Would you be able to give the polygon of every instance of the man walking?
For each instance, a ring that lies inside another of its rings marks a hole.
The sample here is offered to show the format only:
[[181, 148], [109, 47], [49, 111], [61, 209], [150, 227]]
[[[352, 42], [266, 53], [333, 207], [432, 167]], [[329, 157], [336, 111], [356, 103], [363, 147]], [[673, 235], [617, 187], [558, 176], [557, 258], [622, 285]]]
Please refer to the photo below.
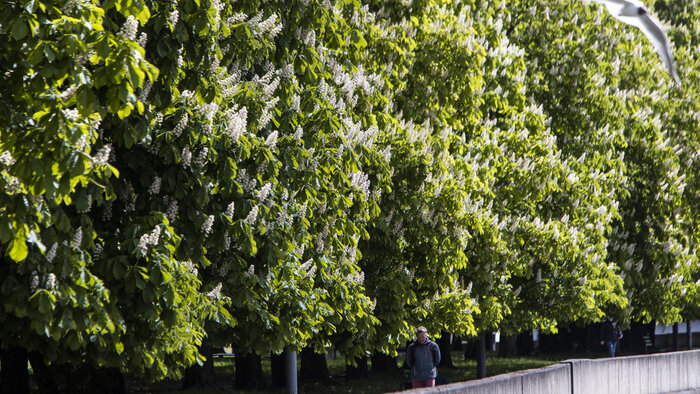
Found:
[[416, 341], [407, 347], [406, 358], [407, 365], [411, 368], [412, 388], [429, 387], [434, 387], [437, 374], [437, 366], [440, 362], [441, 356], [439, 348], [437, 344], [429, 339], [426, 328], [421, 326], [416, 329]]
[[606, 320], [602, 323], [601, 327], [600, 344], [604, 346], [610, 358], [611, 357], [615, 357], [617, 346], [619, 341], [622, 337], [622, 333], [615, 322], [613, 322], [611, 318], [606, 318]]

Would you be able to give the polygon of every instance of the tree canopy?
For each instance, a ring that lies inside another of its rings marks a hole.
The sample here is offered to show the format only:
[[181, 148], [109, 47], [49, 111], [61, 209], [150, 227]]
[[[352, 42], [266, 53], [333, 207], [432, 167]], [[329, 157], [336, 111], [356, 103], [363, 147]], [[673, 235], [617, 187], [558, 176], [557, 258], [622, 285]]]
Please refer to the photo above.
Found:
[[486, 330], [556, 330], [559, 323], [599, 321], [605, 314], [621, 320], [673, 322], [700, 317], [700, 211], [700, 125], [698, 48], [700, 10], [677, 2], [649, 4], [669, 35], [682, 86], [676, 86], [643, 33], [614, 19], [598, 4], [580, 1], [520, 0], [516, 1], [444, 0], [382, 1], [337, 0], [261, 1], [181, 0], [15, 1], [0, 4], [0, 252], [0, 343], [41, 353], [47, 363], [111, 366], [153, 379], [180, 376], [183, 368], [203, 359], [198, 350], [204, 340], [233, 346], [240, 354], [330, 345], [352, 359], [374, 351], [394, 354], [418, 324], [467, 336]]

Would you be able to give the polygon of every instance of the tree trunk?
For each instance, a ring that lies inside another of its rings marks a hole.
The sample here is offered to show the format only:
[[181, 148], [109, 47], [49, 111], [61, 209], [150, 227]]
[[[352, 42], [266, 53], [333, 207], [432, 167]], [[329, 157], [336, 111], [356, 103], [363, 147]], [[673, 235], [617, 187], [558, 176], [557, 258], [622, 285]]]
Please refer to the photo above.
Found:
[[595, 325], [591, 324], [586, 324], [586, 344], [585, 349], [586, 353], [591, 353], [598, 349], [597, 343], [599, 344], [598, 332]]
[[297, 380], [298, 376], [297, 367], [297, 356], [296, 351], [292, 351], [289, 347], [286, 347], [285, 361], [286, 367], [286, 382], [287, 390], [288, 394], [298, 394], [298, 384]]
[[509, 336], [501, 336], [501, 339], [499, 349], [499, 357], [517, 357], [517, 333]]
[[124, 377], [119, 368], [89, 368], [90, 378], [90, 385], [89, 392], [93, 393], [116, 394], [125, 394], [125, 382]]
[[566, 347], [562, 346], [562, 337], [558, 334], [544, 334], [540, 333], [539, 338], [539, 350], [544, 354], [559, 354], [569, 350]]
[[287, 348], [285, 348], [283, 352], [279, 354], [271, 353], [271, 378], [272, 386], [276, 388], [282, 388], [286, 387], [286, 358]]
[[622, 347], [632, 354], [643, 354], [647, 349], [644, 340], [645, 335], [649, 337], [653, 345], [653, 336], [654, 326], [652, 325], [650, 330], [649, 324], [645, 324], [640, 322], [631, 322], [630, 329], [624, 332], [624, 336], [620, 343], [625, 345]]
[[674, 351], [678, 351], [680, 350], [679, 341], [679, 327], [678, 323], [674, 323], [673, 326], [673, 331], [672, 335], [673, 343], [673, 349]]
[[452, 350], [456, 350], [460, 351], [463, 350], [462, 342], [462, 338], [460, 337], [455, 336], [453, 337], [452, 346]]
[[477, 350], [476, 354], [477, 370], [477, 378], [481, 379], [486, 377], [486, 345], [487, 337], [491, 333], [483, 333], [477, 340]]
[[194, 387], [208, 386], [214, 384], [216, 379], [213, 356], [214, 351], [213, 347], [206, 344], [202, 344], [199, 351], [206, 359], [203, 365], [195, 364], [187, 368], [185, 371], [182, 384], [183, 389]]
[[579, 330], [573, 324], [569, 326], [567, 331], [564, 336], [565, 343], [567, 346], [571, 357], [576, 357], [579, 350], [579, 347], [582, 342], [582, 338], [579, 334]]
[[516, 343], [517, 349], [517, 354], [523, 356], [532, 354], [534, 348], [533, 331], [527, 331], [521, 333], [517, 335]]
[[34, 374], [34, 380], [36, 381], [40, 394], [58, 394], [60, 391], [54, 375], [53, 369], [46, 365], [43, 360], [43, 356], [39, 353], [35, 352], [28, 353], [28, 358], [31, 364]]
[[476, 360], [478, 355], [478, 338], [469, 338], [467, 341], [466, 345], [464, 347], [464, 359], [465, 361], [471, 359], [472, 359]]
[[85, 364], [80, 364], [76, 365], [68, 364], [53, 364], [47, 367], [46, 373], [48, 381], [56, 385], [56, 391], [59, 393], [91, 393], [89, 386], [90, 368]]
[[686, 344], [688, 349], [692, 351], [693, 346], [692, 341], [692, 332], [691, 321], [689, 320], [687, 321], [686, 322]]
[[454, 364], [451, 355], [451, 348], [452, 350], [451, 342], [452, 336], [449, 332], [442, 331], [440, 338], [436, 340], [440, 351], [441, 356], [441, 360], [438, 367], [444, 367], [453, 368]]
[[372, 372], [387, 371], [394, 371], [398, 369], [396, 357], [391, 357], [383, 353], [375, 352], [371, 358], [372, 368]]
[[368, 373], [368, 368], [367, 357], [363, 357], [361, 358], [356, 358], [355, 361], [357, 364], [357, 366], [349, 365], [351, 364], [346, 365], [346, 374], [348, 379], [361, 379], [366, 377]]
[[85, 363], [76, 365], [72, 364], [54, 364], [49, 366], [45, 364], [41, 353], [32, 352], [27, 354], [32, 367], [34, 379], [37, 385], [39, 394], [50, 394], [69, 393], [74, 394], [87, 393], [124, 394], [126, 389], [125, 380], [123, 375], [119, 368], [111, 367], [95, 367]]
[[580, 353], [586, 353], [588, 346], [588, 332], [587, 325], [572, 324], [570, 327], [571, 333], [571, 343], [570, 347], [574, 356]]
[[261, 363], [261, 358], [258, 354], [252, 353], [245, 355], [236, 354], [235, 359], [235, 389], [246, 390], [255, 390], [264, 386], [264, 378]]
[[0, 393], [5, 394], [29, 394], [28, 356], [26, 350], [21, 347], [11, 345], [5, 348], [0, 348]]
[[301, 353], [301, 363], [300, 380], [307, 382], [330, 383], [330, 376], [325, 356], [324, 354], [316, 353], [312, 347], [305, 347]]
[[494, 350], [495, 338], [494, 334], [492, 333], [487, 333], [485, 337], [485, 344], [487, 351], [492, 351]]

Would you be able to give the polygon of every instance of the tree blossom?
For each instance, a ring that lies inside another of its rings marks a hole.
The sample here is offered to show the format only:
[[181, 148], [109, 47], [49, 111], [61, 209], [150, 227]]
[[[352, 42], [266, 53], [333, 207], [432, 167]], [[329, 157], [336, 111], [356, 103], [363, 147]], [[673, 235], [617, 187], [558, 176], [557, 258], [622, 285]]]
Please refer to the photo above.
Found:
[[99, 149], [97, 153], [93, 158], [93, 163], [97, 165], [106, 165], [109, 161], [112, 148], [111, 144], [106, 144]]
[[258, 207], [256, 204], [251, 210], [247, 216], [244, 221], [246, 224], [251, 225], [256, 221], [258, 213]]
[[14, 159], [9, 151], [4, 151], [0, 156], [0, 163], [4, 164], [6, 166], [10, 166], [14, 164], [15, 163], [15, 159]]
[[46, 254], [46, 260], [50, 263], [52, 262], [56, 255], [57, 251], [57, 245], [58, 244], [54, 243]]
[[127, 40], [134, 40], [136, 36], [139, 24], [133, 15], [130, 15], [122, 26], [120, 30], [117, 35]]
[[179, 18], [179, 12], [178, 10], [174, 10], [174, 11], [170, 13], [168, 17], [168, 21], [173, 27], [177, 25]]
[[265, 142], [265, 145], [270, 149], [274, 149], [276, 146], [278, 136], [278, 132], [279, 131], [275, 130], [268, 136]]
[[161, 182], [161, 178], [158, 176], [156, 176], [148, 190], [148, 194], [154, 195], [160, 193]]
[[82, 239], [83, 235], [82, 227], [79, 227], [76, 231], [71, 242], [70, 246], [75, 249], [80, 249], [82, 243]]
[[183, 131], [189, 120], [189, 117], [187, 113], [185, 113], [176, 126], [173, 130], [172, 132], [175, 138], [179, 138]]
[[210, 234], [211, 232], [214, 220], [214, 215], [209, 215], [205, 220], [203, 224], [202, 225], [201, 230], [205, 235], [205, 236]]
[[207, 297], [212, 301], [219, 298], [222, 287], [222, 283], [220, 281], [211, 291], [207, 293]]
[[49, 273], [46, 280], [45, 287], [50, 290], [55, 290], [57, 287], [57, 282], [56, 275], [53, 273]]
[[184, 168], [188, 168], [191, 164], [192, 154], [189, 148], [189, 146], [185, 146], [181, 154], [181, 162]]
[[177, 215], [179, 209], [177, 200], [171, 200], [169, 204], [167, 209], [165, 213], [168, 220], [172, 223], [176, 219]]
[[143, 234], [140, 238], [137, 248], [144, 256], [148, 251], [148, 245], [154, 246], [158, 244], [160, 236], [161, 231], [160, 227], [156, 226], [151, 233]]

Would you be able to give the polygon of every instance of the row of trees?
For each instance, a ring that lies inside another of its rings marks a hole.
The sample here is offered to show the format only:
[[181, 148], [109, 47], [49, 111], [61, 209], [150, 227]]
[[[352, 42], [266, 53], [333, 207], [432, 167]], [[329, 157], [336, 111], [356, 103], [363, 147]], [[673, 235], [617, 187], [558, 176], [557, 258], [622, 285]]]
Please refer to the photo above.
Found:
[[332, 346], [351, 360], [376, 352], [394, 356], [417, 324], [467, 337], [498, 328], [507, 334], [535, 328], [556, 332], [558, 323], [598, 321], [606, 314], [620, 320], [673, 322], [699, 317], [700, 134], [698, 130], [698, 9], [660, 1], [653, 10], [667, 25], [683, 87], [675, 86], [641, 32], [619, 24], [597, 5], [575, 1], [519, 0], [506, 3], [485, 1], [316, 1], [124, 0], [55, 2], [17, 0], [0, 4], [0, 181], [4, 191], [0, 196], [0, 335], [4, 366], [28, 357], [38, 364], [116, 369], [153, 379], [179, 378], [185, 366], [204, 361], [202, 348], [230, 344], [241, 355]]

